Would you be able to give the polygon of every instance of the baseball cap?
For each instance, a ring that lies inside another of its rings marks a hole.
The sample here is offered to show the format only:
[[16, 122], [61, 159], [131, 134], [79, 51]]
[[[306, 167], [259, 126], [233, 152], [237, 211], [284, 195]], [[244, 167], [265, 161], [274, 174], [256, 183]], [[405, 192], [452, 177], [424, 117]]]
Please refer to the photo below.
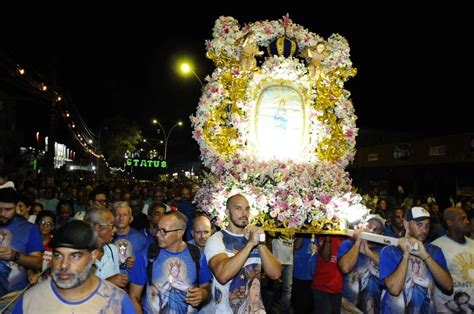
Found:
[[405, 214], [405, 220], [409, 221], [413, 220], [417, 221], [421, 221], [430, 218], [430, 214], [425, 208], [421, 207], [413, 207], [409, 209], [408, 209]]
[[369, 222], [368, 221], [373, 219], [379, 221], [384, 228], [385, 226], [385, 222], [386, 220], [379, 215], [377, 214], [372, 214], [368, 215], [365, 219], [365, 222]]
[[97, 235], [92, 225], [86, 222], [79, 220], [74, 220], [65, 224], [58, 229], [55, 234], [49, 246], [52, 248], [63, 247], [76, 249], [81, 250], [81, 249], [92, 250], [97, 249]]

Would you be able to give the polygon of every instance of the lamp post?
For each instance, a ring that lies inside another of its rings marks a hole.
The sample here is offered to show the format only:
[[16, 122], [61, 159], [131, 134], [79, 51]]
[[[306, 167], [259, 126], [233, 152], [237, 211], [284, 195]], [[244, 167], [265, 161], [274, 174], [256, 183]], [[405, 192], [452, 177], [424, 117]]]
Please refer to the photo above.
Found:
[[163, 132], [164, 142], [164, 159], [166, 162], [167, 158], [167, 151], [168, 141], [171, 134], [174, 129], [178, 126], [182, 126], [184, 124], [180, 121], [179, 121], [172, 126], [168, 133], [166, 132], [164, 127], [163, 126], [157, 119], [153, 119], [151, 123], [156, 124], [160, 127]]
[[201, 87], [204, 87], [204, 85], [200, 78], [199, 77], [194, 71], [189, 63], [182, 63], [180, 66], [181, 72], [185, 74], [188, 74], [190, 72], [195, 76], [201, 85]]

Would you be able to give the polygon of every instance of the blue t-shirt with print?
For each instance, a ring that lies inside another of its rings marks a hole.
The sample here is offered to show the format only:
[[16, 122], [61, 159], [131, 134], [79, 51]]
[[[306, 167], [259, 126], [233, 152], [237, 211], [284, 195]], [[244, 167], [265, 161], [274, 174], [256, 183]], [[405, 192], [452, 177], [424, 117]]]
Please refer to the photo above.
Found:
[[[374, 263], [369, 257], [361, 253], [359, 253], [356, 264], [350, 272], [344, 275], [343, 282], [343, 297], [353, 304], [358, 308], [365, 313], [380, 312], [380, 301], [382, 290], [379, 278], [379, 266]], [[349, 239], [342, 242], [339, 248], [337, 258], [338, 260], [348, 253], [355, 243], [354, 239]], [[379, 254], [382, 248], [383, 247], [377, 245], [370, 249]]]
[[[388, 291], [383, 295], [381, 309], [383, 313], [402, 313], [406, 311], [409, 313], [436, 313], [435, 305], [433, 299], [435, 287], [435, 282], [429, 269], [426, 265], [420, 258], [410, 255], [408, 262], [408, 268], [403, 289], [399, 296], [393, 296]], [[403, 257], [403, 253], [400, 248], [393, 246], [388, 246], [383, 248], [380, 254], [380, 280], [383, 284], [387, 278], [396, 270]], [[436, 263], [445, 270], [448, 271], [446, 261], [444, 255], [439, 247], [428, 243], [423, 243], [427, 252]]]
[[129, 279], [131, 283], [142, 286], [147, 286], [144, 298], [143, 308], [145, 313], [191, 313], [198, 310], [184, 302], [189, 288], [194, 287], [209, 282], [212, 278], [205, 255], [201, 252], [200, 265], [199, 281], [196, 285], [196, 265], [187, 247], [183, 251], [176, 253], [170, 252], [165, 249], [161, 249], [153, 265], [152, 278], [152, 285], [148, 286], [147, 269], [148, 262], [147, 257], [147, 250], [138, 256], [130, 273]]
[[138, 257], [148, 245], [148, 241], [143, 232], [130, 228], [129, 234], [124, 235], [120, 235], [116, 234], [113, 243], [117, 246], [119, 254], [119, 262], [121, 273], [128, 273], [129, 269], [125, 269], [125, 261], [127, 257], [133, 256]]
[[[36, 226], [28, 222], [22, 217], [15, 217], [8, 223], [0, 226], [0, 247], [8, 247], [23, 254], [28, 255], [34, 252], [43, 252], [44, 250], [40, 233]], [[12, 261], [0, 260], [0, 297], [10, 292], [22, 290], [27, 284], [27, 272], [25, 268]]]
[[313, 234], [311, 237], [303, 237], [302, 243], [299, 249], [294, 250], [293, 264], [298, 266], [293, 267], [293, 277], [300, 280], [312, 280], [314, 273], [316, 269], [316, 265], [318, 254], [318, 243], [316, 238]]
[[12, 314], [30, 313], [116, 313], [131, 314], [136, 313], [133, 303], [126, 292], [111, 283], [101, 279], [96, 289], [84, 299], [76, 301], [69, 301], [60, 295], [55, 285], [51, 279], [34, 286], [25, 293], [18, 301], [13, 309]]

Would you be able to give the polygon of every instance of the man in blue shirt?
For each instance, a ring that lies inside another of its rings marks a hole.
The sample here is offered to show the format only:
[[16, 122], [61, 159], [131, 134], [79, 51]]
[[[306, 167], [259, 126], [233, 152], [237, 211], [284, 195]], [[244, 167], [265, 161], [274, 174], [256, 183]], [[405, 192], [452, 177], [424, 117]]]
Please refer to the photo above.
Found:
[[129, 293], [137, 311], [142, 312], [141, 298], [144, 287], [146, 286], [143, 307], [144, 313], [195, 313], [200, 305], [206, 302], [210, 296], [209, 285], [211, 275], [204, 254], [200, 253], [199, 271], [188, 246], [182, 239], [186, 229], [186, 216], [180, 212], [175, 211], [164, 214], [158, 222], [157, 240], [160, 249], [152, 264], [151, 273], [148, 273], [148, 250], [138, 256], [129, 276], [130, 284]]
[[406, 231], [406, 237], [399, 239], [398, 247], [388, 246], [382, 249], [380, 256], [380, 279], [385, 285], [387, 291], [382, 298], [382, 313], [402, 313], [406, 311], [410, 313], [437, 313], [433, 298], [435, 285], [443, 291], [451, 294], [453, 287], [453, 280], [448, 270], [445, 258], [440, 248], [425, 242], [427, 238], [430, 226], [430, 213], [422, 207], [414, 207], [407, 210], [405, 214], [404, 224]]
[[130, 225], [133, 220], [132, 211], [131, 207], [129, 206], [127, 202], [116, 202], [113, 204], [114, 222], [116, 231], [113, 243], [116, 245], [119, 251], [119, 258], [121, 273], [127, 274], [133, 267], [136, 257], [148, 246], [148, 242], [143, 232], [133, 229]]
[[345, 240], [339, 248], [338, 255], [338, 266], [344, 275], [343, 288], [343, 297], [349, 302], [365, 313], [380, 313], [380, 299], [382, 290], [379, 284], [379, 254], [382, 248], [375, 244], [359, 238], [362, 231], [382, 235], [385, 227], [385, 220], [379, 215], [369, 215], [366, 219], [366, 227], [358, 229], [354, 232], [353, 239]]
[[42, 243], [41, 236], [36, 226], [26, 221], [23, 217], [15, 216], [15, 210], [18, 199], [17, 192], [12, 188], [0, 189], [0, 298], [6, 294], [15, 291], [19, 291], [26, 287], [27, 283], [27, 269], [40, 270], [42, 266], [42, 253], [44, 249]]
[[15, 306], [13, 313], [17, 314], [24, 313], [136, 313], [131, 300], [125, 292], [116, 286], [101, 279], [92, 274], [92, 268], [98, 254], [97, 245], [97, 235], [91, 224], [77, 220], [67, 223], [58, 229], [50, 245], [53, 250], [51, 277], [28, 290]]

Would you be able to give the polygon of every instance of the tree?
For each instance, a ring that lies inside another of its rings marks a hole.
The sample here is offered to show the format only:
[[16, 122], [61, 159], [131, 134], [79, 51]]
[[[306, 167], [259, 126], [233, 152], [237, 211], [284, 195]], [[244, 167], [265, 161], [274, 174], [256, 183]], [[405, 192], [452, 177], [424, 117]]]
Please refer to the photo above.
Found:
[[103, 123], [104, 127], [100, 140], [101, 150], [111, 165], [118, 166], [123, 166], [124, 156], [127, 151], [134, 152], [138, 143], [142, 142], [142, 133], [136, 122], [131, 122], [121, 116], [117, 116], [105, 120]]

